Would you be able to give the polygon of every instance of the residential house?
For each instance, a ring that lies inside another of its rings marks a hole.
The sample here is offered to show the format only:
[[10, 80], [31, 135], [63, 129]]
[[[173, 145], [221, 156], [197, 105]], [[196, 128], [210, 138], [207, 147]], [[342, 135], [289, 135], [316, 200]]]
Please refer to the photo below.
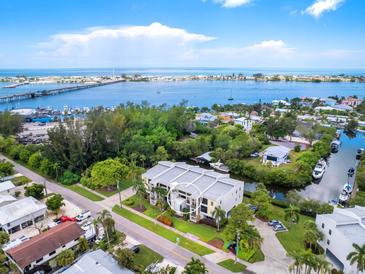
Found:
[[272, 102], [273, 106], [277, 106], [281, 105], [286, 106], [290, 106], [290, 103], [284, 100], [273, 100]]
[[356, 107], [361, 104], [362, 100], [351, 96], [350, 96], [340, 102], [342, 103], [340, 104], [344, 105], [349, 106], [353, 108], [357, 108]]
[[0, 207], [0, 230], [3, 230], [11, 234], [23, 229], [43, 220], [45, 216], [47, 207], [46, 205], [32, 197], [28, 197], [13, 202], [9, 204]]
[[170, 206], [179, 214], [185, 209], [190, 210], [190, 220], [194, 222], [198, 222], [202, 219], [208, 219], [213, 220], [213, 213], [215, 208], [219, 207], [225, 211], [228, 217], [232, 208], [242, 202], [244, 187], [244, 182], [229, 178], [229, 174], [224, 174], [179, 162], [162, 161], [142, 175], [142, 178], [150, 195], [150, 203], [155, 205], [158, 199], [158, 195], [155, 190], [157, 186], [166, 189], [170, 193], [165, 197]]
[[338, 111], [352, 111], [353, 109], [354, 108], [349, 105], [341, 104], [337, 104], [333, 106], [334, 109]]
[[278, 166], [282, 164], [286, 163], [289, 157], [290, 149], [286, 147], [282, 146], [270, 146], [272, 147], [268, 147], [264, 152], [263, 156], [263, 160], [262, 160], [264, 164], [271, 163], [275, 166]]
[[218, 117], [209, 113], [201, 113], [196, 115], [196, 120], [202, 124], [206, 124], [214, 122], [218, 119]]
[[337, 268], [348, 274], [357, 273], [356, 263], [352, 265], [350, 263], [347, 259], [348, 254], [354, 250], [352, 245], [355, 243], [361, 246], [365, 243], [365, 207], [356, 206], [353, 208], [339, 208], [335, 207], [332, 214], [317, 214], [316, 219], [316, 224], [318, 228], [324, 235], [323, 240], [319, 242], [320, 246], [324, 249], [325, 253]]
[[5, 182], [0, 182], [0, 195], [15, 195], [15, 185], [10, 181], [3, 181]]
[[246, 132], [252, 131], [251, 130], [253, 125], [253, 121], [250, 119], [244, 118], [246, 117], [240, 117], [242, 118], [238, 118], [234, 120], [234, 124], [236, 124], [241, 125]]
[[14, 196], [7, 194], [1, 194], [0, 197], [0, 207], [1, 207], [8, 204], [13, 202], [17, 200]]
[[324, 104], [322, 105], [329, 106], [333, 106], [337, 104], [337, 101], [335, 99], [329, 98], [321, 98], [320, 101]]
[[84, 232], [76, 222], [64, 222], [34, 237], [29, 240], [25, 241], [13, 248], [6, 250], [5, 253], [10, 260], [17, 266], [21, 273], [25, 273], [30, 271], [38, 266], [46, 263], [57, 256], [58, 254], [67, 249], [74, 248], [78, 243], [79, 238], [83, 236]]
[[125, 268], [120, 267], [115, 259], [111, 255], [100, 249], [89, 252], [85, 254], [76, 262], [69, 268], [62, 272], [64, 274], [76, 274], [89, 273], [112, 274], [133, 274], [133, 272]]

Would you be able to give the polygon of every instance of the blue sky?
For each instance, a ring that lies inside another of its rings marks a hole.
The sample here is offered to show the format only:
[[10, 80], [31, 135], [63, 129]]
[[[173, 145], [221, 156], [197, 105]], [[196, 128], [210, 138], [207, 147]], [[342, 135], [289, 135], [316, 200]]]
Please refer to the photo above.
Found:
[[7, 68], [104, 67], [277, 67], [310, 68], [365, 68], [365, 37], [364, 33], [365, 19], [363, 15], [365, 8], [365, 0], [119, 0], [31, 0], [2, 0], [0, 23], [0, 68]]

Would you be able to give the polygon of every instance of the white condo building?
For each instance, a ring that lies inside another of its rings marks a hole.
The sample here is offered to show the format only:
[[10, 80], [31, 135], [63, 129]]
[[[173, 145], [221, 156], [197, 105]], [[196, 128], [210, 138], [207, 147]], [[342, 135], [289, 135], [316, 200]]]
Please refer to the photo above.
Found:
[[327, 256], [333, 263], [336, 267], [342, 270], [347, 274], [358, 273], [357, 270], [356, 263], [350, 266], [350, 262], [347, 259], [348, 254], [354, 250], [352, 245], [355, 243], [361, 246], [361, 245], [365, 244], [365, 207], [356, 206], [353, 208], [347, 208], [343, 209], [339, 208], [334, 208], [334, 212], [331, 214], [321, 214], [316, 216], [316, 224], [319, 230], [323, 233], [324, 237], [322, 241], [319, 243], [325, 251]]
[[198, 222], [203, 218], [212, 219], [215, 208], [219, 207], [225, 211], [228, 218], [231, 209], [243, 201], [244, 183], [240, 181], [230, 178], [228, 174], [224, 174], [179, 162], [176, 163], [167, 161], [162, 161], [142, 175], [142, 178], [150, 195], [150, 204], [156, 204], [157, 199], [157, 195], [154, 190], [157, 186], [169, 190], [174, 187], [175, 191], [170, 193], [166, 198], [171, 206], [177, 213], [182, 212], [184, 208], [190, 210], [190, 220], [194, 222]]

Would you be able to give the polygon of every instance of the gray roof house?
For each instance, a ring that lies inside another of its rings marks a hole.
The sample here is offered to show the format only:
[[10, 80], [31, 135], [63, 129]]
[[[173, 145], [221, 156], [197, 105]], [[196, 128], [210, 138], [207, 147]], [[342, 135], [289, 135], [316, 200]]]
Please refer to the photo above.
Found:
[[15, 185], [10, 181], [3, 181], [5, 182], [0, 182], [0, 194], [9, 194], [14, 195], [15, 189]]
[[227, 217], [233, 207], [242, 202], [244, 187], [244, 182], [230, 178], [228, 174], [224, 174], [179, 162], [161, 161], [141, 176], [150, 194], [150, 204], [156, 204], [157, 198], [157, 193], [153, 190], [158, 186], [170, 191], [166, 198], [170, 206], [176, 212], [181, 215], [182, 210], [187, 208], [190, 212], [190, 220], [196, 222], [204, 218], [211, 218], [216, 207], [220, 207], [225, 210]]
[[100, 249], [89, 252], [84, 255], [68, 269], [61, 273], [68, 274], [94, 273], [103, 274], [132, 274], [133, 272], [125, 268], [121, 268], [113, 257], [107, 253]]
[[7, 231], [9, 233], [13, 233], [31, 225], [35, 222], [37, 222], [43, 219], [45, 215], [47, 209], [46, 205], [32, 197], [27, 197], [22, 199], [21, 199], [0, 207], [0, 229]]
[[286, 162], [288, 159], [290, 151], [290, 149], [286, 147], [282, 146], [270, 146], [272, 147], [268, 147], [264, 152], [263, 157], [263, 163], [265, 164], [271, 162], [274, 166], [278, 166]]
[[323, 240], [318, 242], [325, 251], [325, 253], [334, 266], [346, 273], [357, 273], [356, 264], [351, 265], [346, 256], [354, 250], [352, 244], [356, 243], [361, 246], [361, 245], [365, 244], [365, 207], [356, 206], [353, 208], [334, 208], [333, 214], [318, 214], [316, 217], [316, 224], [318, 228], [324, 235]]

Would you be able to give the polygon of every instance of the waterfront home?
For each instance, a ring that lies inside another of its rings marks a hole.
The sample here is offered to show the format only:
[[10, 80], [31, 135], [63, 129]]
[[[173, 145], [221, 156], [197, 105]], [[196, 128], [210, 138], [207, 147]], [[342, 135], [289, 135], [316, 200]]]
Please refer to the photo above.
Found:
[[323, 105], [328, 106], [332, 106], [336, 105], [337, 101], [335, 99], [329, 98], [321, 98], [320, 100]]
[[343, 100], [341, 102], [342, 106], [343, 105], [349, 106], [355, 108], [359, 105], [361, 104], [362, 100], [351, 96], [347, 97]]
[[284, 100], [273, 100], [272, 102], [273, 106], [277, 106], [281, 105], [286, 106], [290, 106], [290, 103]]
[[252, 131], [251, 130], [253, 125], [253, 121], [250, 119], [244, 118], [246, 117], [240, 117], [242, 118], [238, 118], [234, 120], [234, 124], [236, 124], [241, 125], [246, 132]]
[[84, 232], [78, 224], [74, 222], [64, 222], [20, 244], [13, 248], [6, 250], [5, 254], [18, 268], [21, 273], [27, 272], [39, 265], [43, 265], [55, 257], [63, 251], [67, 249], [73, 248], [78, 244], [78, 240], [84, 235]]
[[32, 197], [28, 197], [13, 202], [6, 205], [0, 207], [0, 229], [7, 232], [11, 234], [23, 229], [43, 220], [45, 216], [46, 212], [46, 205]]
[[5, 182], [0, 182], [0, 195], [15, 195], [15, 185], [10, 181], [3, 181]]
[[355, 243], [361, 246], [361, 245], [365, 244], [365, 207], [356, 206], [353, 208], [334, 208], [333, 214], [318, 214], [316, 217], [316, 224], [318, 228], [323, 234], [323, 240], [319, 241], [320, 246], [324, 249], [327, 256], [336, 267], [346, 273], [357, 273], [356, 263], [352, 265], [350, 263], [347, 259], [348, 254], [353, 251], [353, 244]]
[[66, 274], [73, 274], [90, 273], [113, 274], [133, 274], [133, 272], [125, 268], [120, 267], [115, 259], [111, 255], [100, 249], [96, 249], [98, 250], [88, 252], [79, 258], [73, 265], [61, 273]]
[[206, 124], [214, 122], [218, 119], [218, 117], [209, 113], [201, 113], [196, 115], [196, 120], [202, 124]]
[[224, 123], [228, 123], [231, 122], [235, 119], [240, 117], [241, 116], [237, 113], [233, 112], [224, 112], [220, 113], [218, 117], [220, 118], [218, 119]]
[[353, 109], [354, 108], [348, 105], [341, 104], [337, 104], [333, 106], [334, 109], [338, 111], [352, 111]]
[[142, 175], [142, 179], [150, 195], [150, 203], [156, 205], [158, 199], [158, 195], [155, 190], [158, 187], [165, 189], [171, 193], [165, 197], [171, 207], [178, 215], [182, 215], [184, 209], [190, 212], [190, 220], [194, 222], [198, 222], [203, 219], [213, 220], [213, 212], [218, 206], [225, 211], [228, 218], [232, 208], [242, 202], [244, 187], [244, 182], [230, 178], [228, 174], [224, 174], [179, 162], [161, 161]]
[[286, 163], [289, 158], [290, 149], [286, 147], [282, 146], [270, 146], [272, 147], [268, 147], [264, 152], [262, 162], [265, 164], [270, 163], [275, 166], [278, 166], [282, 164]]

